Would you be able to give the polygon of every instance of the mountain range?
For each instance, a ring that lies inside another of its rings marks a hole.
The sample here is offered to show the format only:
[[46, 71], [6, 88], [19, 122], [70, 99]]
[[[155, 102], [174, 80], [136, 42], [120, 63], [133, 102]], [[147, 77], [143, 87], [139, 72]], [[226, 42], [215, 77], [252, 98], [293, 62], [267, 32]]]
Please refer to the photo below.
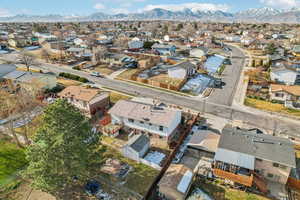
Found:
[[88, 16], [73, 16], [51, 15], [19, 15], [8, 17], [0, 17], [0, 22], [55, 22], [60, 21], [64, 22], [71, 21], [93, 21], [116, 20], [194, 20], [206, 22], [236, 22], [259, 23], [300, 23], [300, 8], [295, 8], [287, 10], [280, 10], [272, 8], [264, 7], [265, 8], [250, 9], [234, 13], [226, 12], [218, 10], [219, 11], [193, 11], [190, 9], [185, 9], [181, 11], [172, 11], [158, 8], [140, 13], [121, 14], [108, 14], [100, 12], [95, 13]]

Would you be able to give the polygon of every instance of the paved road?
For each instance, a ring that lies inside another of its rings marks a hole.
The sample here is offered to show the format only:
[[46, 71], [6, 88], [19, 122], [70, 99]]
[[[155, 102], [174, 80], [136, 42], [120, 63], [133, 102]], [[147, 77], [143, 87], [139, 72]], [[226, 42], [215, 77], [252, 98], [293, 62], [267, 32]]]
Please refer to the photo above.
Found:
[[[93, 82], [102, 86], [133, 95], [136, 95], [153, 98], [156, 98], [164, 102], [174, 104], [194, 110], [211, 114], [220, 117], [232, 120], [236, 120], [243, 121], [248, 124], [263, 129], [268, 130], [272, 130], [278, 135], [282, 134], [300, 138], [299, 129], [300, 131], [300, 125], [299, 121], [270, 115], [270, 114], [262, 112], [255, 113], [242, 110], [238, 108], [233, 108], [230, 106], [218, 104], [213, 102], [196, 99], [189, 97], [181, 96], [176, 94], [137, 85], [126, 82], [125, 81], [113, 80], [103, 78], [91, 77], [88, 73], [81, 71], [74, 70], [68, 67], [58, 66], [51, 64], [43, 64], [41, 68], [57, 73], [62, 72], [66, 72], [78, 75], [86, 78]], [[10, 55], [11, 56], [5, 57], [5, 60], [10, 60], [9, 57], [13, 59], [11, 61], [15, 60], [14, 56]]]
[[232, 50], [232, 54], [236, 56], [235, 57], [231, 59], [231, 65], [226, 65], [226, 67], [224, 71], [221, 76], [222, 80], [226, 85], [222, 88], [216, 88], [212, 93], [207, 99], [208, 102], [210, 102], [223, 105], [231, 106], [232, 104], [236, 89], [238, 83], [241, 75], [242, 70], [244, 66], [245, 60], [243, 53], [235, 47], [231, 46], [230, 47]]

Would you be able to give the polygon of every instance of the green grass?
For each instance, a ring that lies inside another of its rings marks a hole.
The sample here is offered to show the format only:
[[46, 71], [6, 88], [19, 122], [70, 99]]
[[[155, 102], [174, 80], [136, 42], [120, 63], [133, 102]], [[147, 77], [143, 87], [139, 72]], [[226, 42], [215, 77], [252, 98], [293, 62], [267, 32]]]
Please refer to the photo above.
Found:
[[221, 66], [218, 70], [218, 74], [221, 75], [225, 69], [226, 65], [224, 64], [222, 65]]
[[214, 198], [215, 199], [234, 200], [268, 200], [268, 198], [251, 193], [246, 192], [239, 190], [228, 188], [220, 184], [224, 181], [217, 180], [213, 181], [211, 181], [199, 180], [194, 183], [193, 188], [198, 187], [210, 196]]
[[9, 187], [11, 187], [11, 183], [12, 184], [16, 183], [17, 177], [18, 172], [26, 166], [27, 162], [25, 156], [24, 150], [17, 147], [17, 145], [1, 140], [0, 143], [0, 188], [8, 186]]
[[131, 97], [120, 93], [115, 92], [111, 92], [110, 95], [110, 102], [115, 103], [119, 101], [120, 100], [127, 100], [131, 99]]
[[276, 112], [284, 114], [289, 115], [296, 117], [300, 117], [300, 110], [298, 110], [287, 108], [282, 104], [274, 103], [262, 100], [251, 98], [247, 97], [245, 100], [244, 104], [247, 106], [255, 108], [272, 112]]

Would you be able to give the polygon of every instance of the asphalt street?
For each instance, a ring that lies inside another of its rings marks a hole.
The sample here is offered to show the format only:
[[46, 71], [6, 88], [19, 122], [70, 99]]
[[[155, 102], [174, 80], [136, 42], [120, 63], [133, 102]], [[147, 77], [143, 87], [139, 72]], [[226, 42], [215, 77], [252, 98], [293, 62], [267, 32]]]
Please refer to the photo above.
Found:
[[225, 84], [222, 88], [216, 88], [212, 93], [207, 99], [208, 102], [216, 103], [217, 104], [231, 106], [232, 104], [236, 89], [237, 85], [239, 81], [240, 77], [245, 61], [244, 54], [239, 50], [235, 47], [231, 46], [230, 47], [232, 50], [232, 55], [236, 55], [231, 59], [231, 65], [226, 65], [225, 69], [220, 77]]
[[[104, 78], [100, 78], [91, 76], [87, 73], [82, 71], [74, 70], [69, 67], [43, 63], [40, 68], [44, 70], [51, 71], [55, 73], [64, 72], [75, 74], [86, 78], [95, 83], [107, 88], [137, 96], [135, 95], [146, 97], [155, 98], [163, 102], [174, 104], [194, 110], [201, 112], [203, 112], [231, 120], [245, 121], [244, 123], [255, 126], [255, 127], [267, 130], [273, 130], [276, 135], [280, 135], [282, 134], [300, 138], [299, 129], [300, 131], [300, 121], [274, 116], [267, 113], [255, 113], [233, 108], [230, 106], [233, 98], [237, 82], [241, 72], [240, 72], [243, 65], [243, 58], [236, 61], [238, 62], [233, 61], [233, 67], [239, 64], [240, 68], [237, 67], [233, 70], [231, 75], [238, 78], [232, 78], [232, 84], [229, 83], [227, 89], [218, 92], [212, 99], [203, 100], [179, 95], [152, 88], [140, 86], [132, 83], [118, 80], [112, 80]], [[13, 55], [2, 55], [1, 59], [14, 62], [17, 58]], [[231, 79], [228, 73], [225, 80]], [[238, 51], [242, 54], [244, 54], [237, 49], [233, 51]], [[224, 103], [220, 99], [224, 99]], [[225, 93], [231, 93], [229, 94], [223, 94]]]

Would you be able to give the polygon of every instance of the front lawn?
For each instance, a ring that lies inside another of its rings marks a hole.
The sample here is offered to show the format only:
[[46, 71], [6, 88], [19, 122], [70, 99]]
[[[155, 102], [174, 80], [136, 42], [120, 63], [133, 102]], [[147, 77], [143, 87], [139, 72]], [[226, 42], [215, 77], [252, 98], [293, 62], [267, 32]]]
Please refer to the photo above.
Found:
[[10, 141], [1, 138], [0, 145], [0, 186], [1, 190], [5, 190], [6, 187], [11, 187], [11, 185], [16, 183], [17, 179], [18, 172], [26, 166], [27, 162], [25, 156], [24, 150], [19, 148], [16, 144], [10, 142]]
[[124, 79], [129, 79], [133, 76], [131, 75], [134, 75], [140, 71], [139, 69], [127, 69], [127, 70], [118, 75], [117, 78]]
[[107, 66], [109, 65], [99, 65], [95, 67], [94, 70], [94, 71], [98, 72], [103, 75], [109, 75], [113, 73], [115, 71]]
[[247, 106], [263, 110], [274, 112], [276, 112], [293, 116], [298, 117], [300, 117], [300, 110], [296, 110], [288, 108], [287, 108], [282, 104], [274, 103], [262, 100], [251, 98], [247, 97], [245, 100], [244, 104]]
[[127, 95], [116, 92], [110, 92], [110, 102], [115, 103], [119, 101], [120, 100], [127, 100], [131, 99], [131, 97]]

